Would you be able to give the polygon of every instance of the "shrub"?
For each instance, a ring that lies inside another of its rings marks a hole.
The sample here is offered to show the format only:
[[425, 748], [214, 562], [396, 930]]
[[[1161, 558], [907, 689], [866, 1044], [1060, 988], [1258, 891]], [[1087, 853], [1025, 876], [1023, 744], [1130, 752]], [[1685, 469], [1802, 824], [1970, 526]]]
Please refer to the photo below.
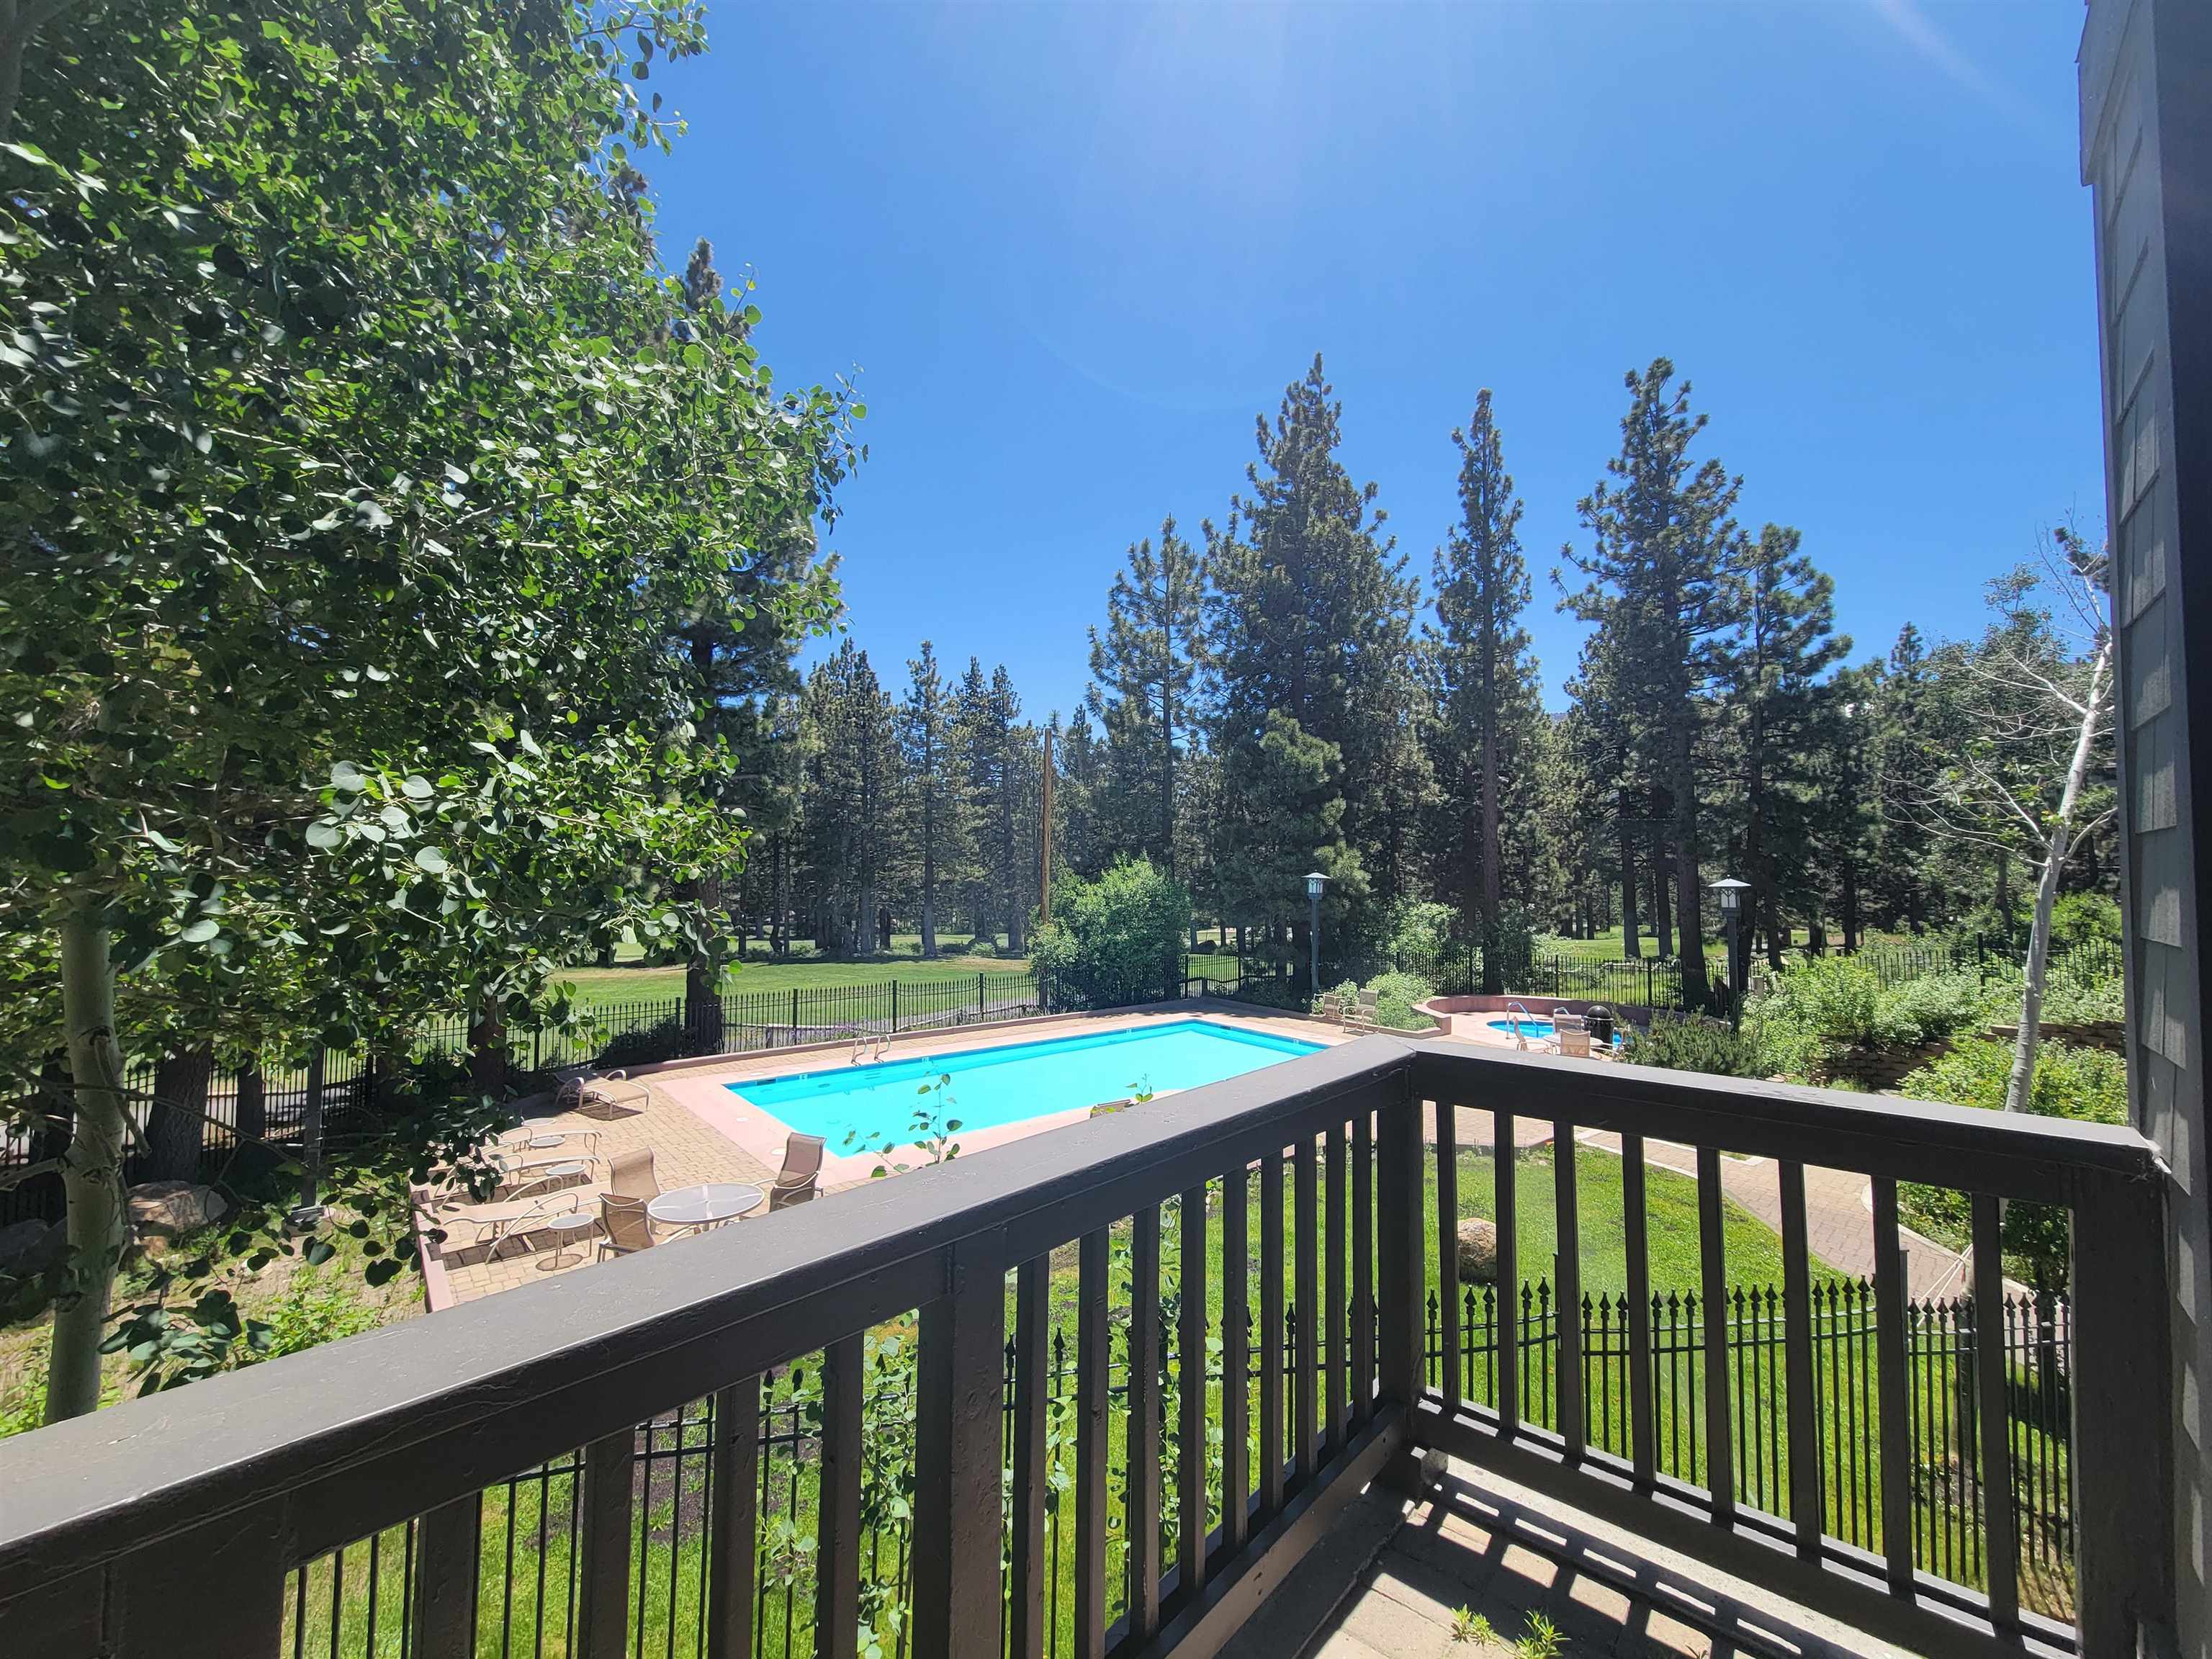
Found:
[[[2128, 1115], [2124, 1059], [2103, 1050], [2047, 1042], [2039, 1045], [2029, 1106], [2035, 1115], [2103, 1123], [2124, 1123]], [[2008, 1043], [1978, 1037], [1959, 1042], [1948, 1053], [1905, 1078], [1899, 1091], [1911, 1097], [1994, 1110], [2002, 1109], [2014, 1052]], [[2065, 1211], [2053, 1206], [2016, 1202], [2006, 1207], [2002, 1233], [2008, 1271], [2041, 1290], [2064, 1286], [2069, 1243]], [[1949, 1188], [1908, 1185], [1900, 1188], [1900, 1208], [1913, 1227], [1942, 1242], [1964, 1249], [1971, 1229], [1966, 1195]]]
[[1403, 897], [1390, 903], [1384, 914], [1382, 957], [1397, 971], [1435, 981], [1454, 950], [1453, 934], [1457, 915], [1453, 906]]
[[1980, 977], [1972, 973], [1942, 973], [1912, 979], [1881, 991], [1877, 998], [1875, 1024], [1879, 1041], [1909, 1046], [1945, 1038], [1977, 1023], [1985, 1015], [1985, 994]]
[[1055, 896], [1054, 921], [1040, 930], [1032, 945], [1033, 965], [1048, 1006], [1060, 1008], [1105, 1007], [1158, 998], [1175, 978], [1190, 918], [1190, 896], [1180, 883], [1141, 858], [1119, 861], [1095, 881], [1073, 880], [1061, 884]]
[[1377, 976], [1364, 988], [1376, 994], [1376, 1019], [1381, 1025], [1400, 1029], [1427, 1030], [1434, 1024], [1428, 1015], [1418, 1011], [1418, 1005], [1437, 994], [1434, 983], [1410, 972], [1390, 972]]
[[1727, 1076], [1753, 1077], [1765, 1075], [1758, 1040], [1753, 1033], [1735, 1030], [1726, 1021], [1698, 1016], [1655, 1018], [1648, 1030], [1632, 1030], [1625, 1056], [1632, 1063]]
[[2120, 913], [2115, 900], [2105, 894], [2097, 892], [2070, 892], [2058, 896], [2052, 914], [2052, 941], [2070, 945], [2094, 941], [2118, 945], [2123, 938]]
[[2046, 977], [2045, 995], [2042, 1012], [2045, 1021], [2077, 1025], [2122, 1022], [2125, 1018], [2124, 978], [2118, 972], [2100, 971], [2101, 966], [2083, 959], [2063, 958], [2052, 964]]

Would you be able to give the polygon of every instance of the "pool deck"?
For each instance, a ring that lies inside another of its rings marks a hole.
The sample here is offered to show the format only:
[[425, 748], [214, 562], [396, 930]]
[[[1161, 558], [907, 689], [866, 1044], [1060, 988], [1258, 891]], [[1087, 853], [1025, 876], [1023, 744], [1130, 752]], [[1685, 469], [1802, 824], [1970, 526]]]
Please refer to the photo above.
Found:
[[[547, 1129], [592, 1132], [602, 1160], [627, 1151], [650, 1148], [662, 1190], [709, 1182], [769, 1183], [782, 1159], [786, 1125], [731, 1092], [731, 1083], [849, 1066], [848, 1049], [838, 1045], [806, 1050], [770, 1050], [704, 1062], [682, 1062], [632, 1073], [650, 1097], [643, 1109], [600, 1108], [532, 1119]], [[899, 1060], [1203, 1019], [1250, 1030], [1331, 1046], [1352, 1039], [1322, 1022], [1210, 1000], [1104, 1014], [1079, 1014], [899, 1035], [891, 1041], [887, 1058]], [[594, 1239], [559, 1252], [544, 1235], [514, 1239], [495, 1260], [471, 1259], [481, 1252], [423, 1253], [426, 1299], [431, 1310], [523, 1287], [592, 1264], [599, 1256]], [[1089, 1118], [1088, 1108], [955, 1135], [963, 1157]], [[882, 1158], [826, 1150], [821, 1188], [827, 1195], [867, 1182]], [[577, 1182], [584, 1208], [595, 1212], [604, 1178]], [[683, 1248], [686, 1236], [663, 1238], [655, 1248]]]
[[[988, 1048], [1185, 1023], [1201, 1017], [1206, 1022], [1327, 1046], [1350, 1040], [1334, 1028], [1310, 1019], [1226, 1011], [1227, 1005], [1171, 1004], [1158, 1009], [1026, 1021], [994, 1030], [955, 1027], [941, 1032], [902, 1035], [893, 1039], [884, 1058], [901, 1062]], [[848, 1069], [851, 1062], [829, 1052], [800, 1056], [767, 1051], [715, 1066], [656, 1073], [649, 1080], [656, 1089], [712, 1127], [749, 1157], [770, 1168], [781, 1164], [787, 1127], [769, 1109], [753, 1106], [731, 1085], [801, 1072]], [[1093, 1108], [1086, 1107], [988, 1127], [958, 1130], [953, 1138], [962, 1155], [969, 1155], [1089, 1119]], [[868, 1179], [885, 1159], [874, 1151], [842, 1151], [833, 1146], [824, 1151], [823, 1184], [834, 1190]]]

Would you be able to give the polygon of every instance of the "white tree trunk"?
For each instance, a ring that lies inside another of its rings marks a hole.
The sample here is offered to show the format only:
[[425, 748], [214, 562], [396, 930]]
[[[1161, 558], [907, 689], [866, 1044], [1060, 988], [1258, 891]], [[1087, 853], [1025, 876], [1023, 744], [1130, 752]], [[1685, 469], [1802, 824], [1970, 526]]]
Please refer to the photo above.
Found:
[[2108, 636], [2100, 646], [2093, 663], [2079, 732], [2042, 861], [2024, 970], [2022, 1002], [2005, 1100], [2006, 1112], [2026, 1112], [2030, 1105], [2046, 979], [2051, 929], [2058, 883], [2071, 850], [2073, 821], [2087, 778], [2103, 710], [2112, 645]]
[[101, 1343], [105, 1336], [112, 1282], [124, 1245], [123, 1165], [128, 1132], [122, 1058], [114, 1025], [114, 981], [108, 929], [95, 909], [87, 905], [72, 909], [62, 925], [61, 963], [64, 1011], [74, 1085], [73, 1136], [63, 1160], [71, 1283], [54, 1316], [45, 1421], [52, 1423], [94, 1412], [99, 1404]]

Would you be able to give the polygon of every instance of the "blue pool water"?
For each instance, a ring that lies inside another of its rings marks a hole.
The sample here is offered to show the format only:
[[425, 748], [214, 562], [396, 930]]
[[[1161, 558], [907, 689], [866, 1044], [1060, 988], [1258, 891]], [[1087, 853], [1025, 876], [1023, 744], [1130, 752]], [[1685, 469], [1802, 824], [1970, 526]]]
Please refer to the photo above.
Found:
[[1318, 1049], [1319, 1044], [1191, 1019], [1144, 1028], [1097, 1033], [731, 1084], [731, 1091], [800, 1133], [822, 1135], [834, 1152], [846, 1148], [849, 1136], [868, 1145], [908, 1140], [916, 1108], [931, 1106], [920, 1091], [949, 1074], [941, 1115], [973, 1131], [1127, 1098], [1148, 1089], [1156, 1094], [1217, 1082]]
[[1551, 1039], [1554, 1035], [1554, 1024], [1551, 1020], [1533, 1018], [1517, 1021], [1510, 1018], [1486, 1021], [1487, 1028], [1506, 1034], [1518, 1033], [1522, 1037], [1531, 1039]]

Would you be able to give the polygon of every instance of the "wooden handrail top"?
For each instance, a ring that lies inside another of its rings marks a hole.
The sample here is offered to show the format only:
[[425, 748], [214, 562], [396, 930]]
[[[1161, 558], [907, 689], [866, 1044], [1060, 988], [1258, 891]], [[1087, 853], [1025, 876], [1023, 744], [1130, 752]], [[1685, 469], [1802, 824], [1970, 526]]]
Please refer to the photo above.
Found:
[[2081, 1183], [2148, 1179], [2158, 1168], [2148, 1143], [2130, 1131], [1698, 1076], [1376, 1036], [1355, 1042], [788, 1212], [374, 1332], [0, 1443], [0, 1601], [140, 1548], [273, 1506], [293, 1560], [311, 1557], [944, 1296], [957, 1244], [981, 1238], [1011, 1267], [1352, 1115], [1436, 1098], [1641, 1133], [1855, 1168], [2026, 1197], [2067, 1199]]

